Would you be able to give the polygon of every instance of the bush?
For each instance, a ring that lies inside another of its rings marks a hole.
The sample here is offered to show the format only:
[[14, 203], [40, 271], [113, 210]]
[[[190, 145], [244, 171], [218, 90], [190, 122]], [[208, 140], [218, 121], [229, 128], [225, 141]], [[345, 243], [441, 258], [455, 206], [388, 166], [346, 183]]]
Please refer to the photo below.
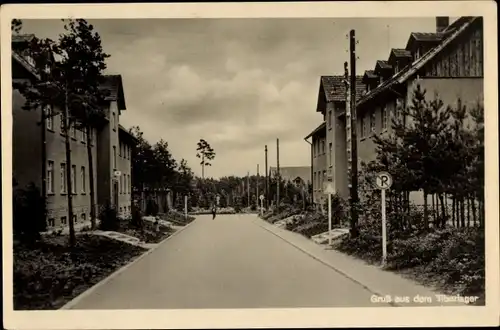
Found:
[[150, 199], [147, 201], [146, 208], [146, 215], [151, 216], [157, 216], [159, 211], [159, 207], [156, 201]]
[[142, 230], [144, 225], [142, 217], [143, 217], [143, 215], [141, 209], [136, 205], [132, 205], [132, 209], [130, 222], [132, 226], [134, 228]]
[[47, 229], [46, 218], [46, 204], [39, 189], [31, 182], [25, 189], [15, 189], [13, 192], [13, 233], [15, 237], [25, 243], [32, 244], [40, 238], [40, 233]]
[[106, 204], [101, 208], [99, 217], [101, 221], [100, 222], [100, 228], [101, 230], [110, 231], [116, 231], [119, 227], [119, 221], [115, 207], [108, 202], [106, 202]]
[[79, 236], [76, 246], [71, 250], [67, 243], [67, 238], [63, 236], [55, 237], [46, 237], [29, 248], [18, 244], [14, 244], [13, 276], [14, 310], [52, 310], [57, 309], [132, 259], [145, 251], [144, 249], [102, 237], [84, 234]]

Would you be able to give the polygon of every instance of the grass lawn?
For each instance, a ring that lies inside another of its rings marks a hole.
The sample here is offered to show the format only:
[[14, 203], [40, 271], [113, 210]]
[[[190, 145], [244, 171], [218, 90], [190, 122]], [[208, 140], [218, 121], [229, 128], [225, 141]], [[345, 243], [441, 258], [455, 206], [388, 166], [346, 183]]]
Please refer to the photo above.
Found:
[[68, 245], [68, 236], [47, 236], [32, 246], [28, 247], [19, 243], [14, 243], [14, 272], [13, 276], [14, 288], [14, 310], [51, 310], [58, 309], [71, 300], [121, 267], [127, 264], [146, 251], [145, 249], [103, 237], [86, 234], [77, 235], [77, 244], [72, 254]]

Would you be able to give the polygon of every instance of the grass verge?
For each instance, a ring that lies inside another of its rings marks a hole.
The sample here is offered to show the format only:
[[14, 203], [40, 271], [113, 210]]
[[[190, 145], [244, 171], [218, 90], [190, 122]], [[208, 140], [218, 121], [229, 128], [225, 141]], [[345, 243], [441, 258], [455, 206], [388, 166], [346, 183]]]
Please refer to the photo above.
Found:
[[77, 243], [73, 251], [68, 247], [68, 236], [48, 236], [30, 246], [23, 245], [19, 243], [14, 243], [14, 272], [13, 276], [14, 288], [14, 310], [51, 310], [58, 309], [68, 302], [118, 269], [127, 264], [146, 251], [145, 249], [96, 235], [82, 234], [77, 236]]

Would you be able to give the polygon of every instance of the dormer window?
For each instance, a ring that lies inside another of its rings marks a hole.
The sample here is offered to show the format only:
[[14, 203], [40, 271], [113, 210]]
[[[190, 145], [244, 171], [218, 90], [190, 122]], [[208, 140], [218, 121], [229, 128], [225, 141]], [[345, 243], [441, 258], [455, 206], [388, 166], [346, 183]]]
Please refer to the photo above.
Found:
[[415, 52], [415, 58], [413, 59], [418, 60], [420, 57], [420, 48], [417, 48]]

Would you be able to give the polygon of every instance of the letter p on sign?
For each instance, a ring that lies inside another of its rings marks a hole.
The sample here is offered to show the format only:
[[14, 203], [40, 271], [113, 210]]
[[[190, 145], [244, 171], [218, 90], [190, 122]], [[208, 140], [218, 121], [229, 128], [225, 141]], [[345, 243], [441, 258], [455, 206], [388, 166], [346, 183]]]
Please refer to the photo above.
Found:
[[375, 182], [378, 189], [384, 190], [389, 189], [392, 185], [392, 178], [390, 174], [386, 172], [381, 172], [377, 173]]

